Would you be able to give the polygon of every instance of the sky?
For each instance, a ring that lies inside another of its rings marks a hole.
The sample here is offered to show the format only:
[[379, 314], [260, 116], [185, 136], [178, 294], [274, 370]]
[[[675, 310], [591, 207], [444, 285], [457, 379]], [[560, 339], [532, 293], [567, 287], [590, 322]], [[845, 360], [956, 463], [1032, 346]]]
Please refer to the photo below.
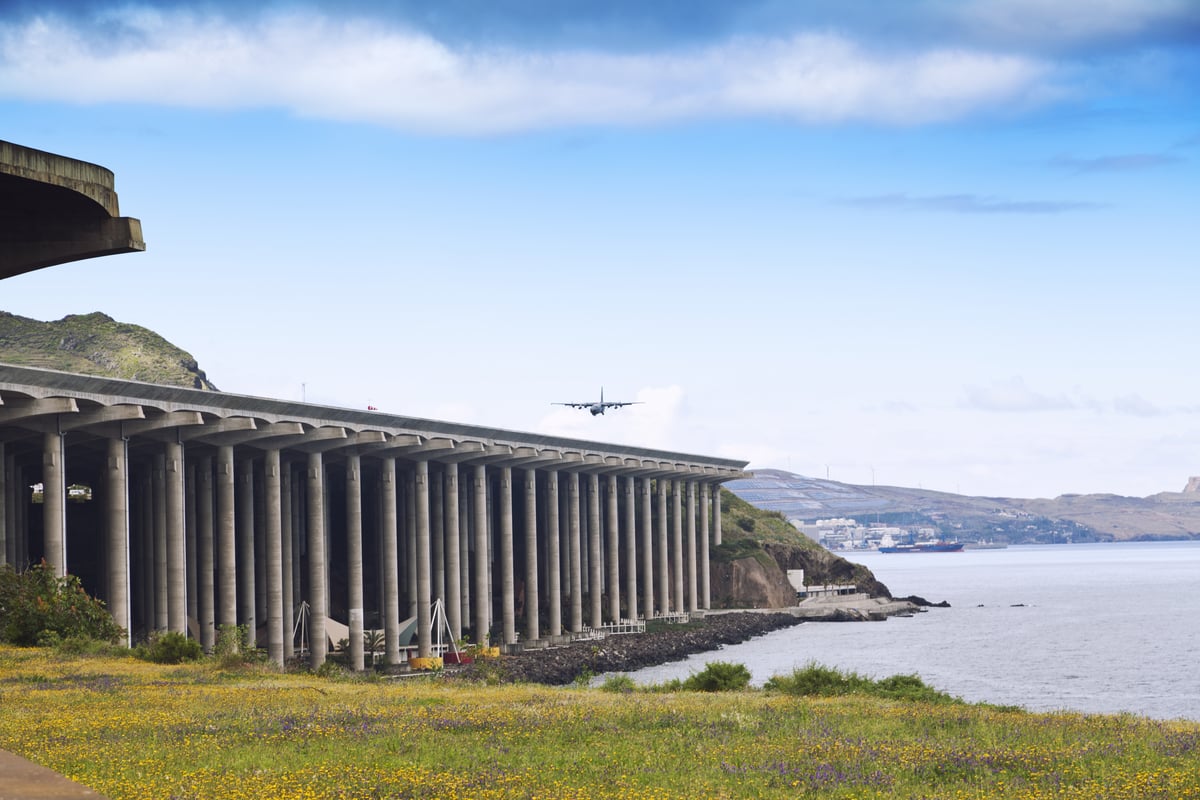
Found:
[[[907, 486], [973, 495], [1027, 497], [1102, 492], [1139, 496], [1181, 489], [1200, 466], [1200, 3], [1195, 0], [747, 0], [556, 2], [549, 0], [131, 3], [108, 0], [0, 1], [0, 138], [113, 169], [123, 214], [142, 220], [147, 251], [58, 266], [3, 281], [0, 310], [45, 321], [95, 311], [152, 329], [192, 354], [223, 391], [729, 458], [851, 484]], [[589, 400], [640, 401], [597, 417], [552, 402]]]

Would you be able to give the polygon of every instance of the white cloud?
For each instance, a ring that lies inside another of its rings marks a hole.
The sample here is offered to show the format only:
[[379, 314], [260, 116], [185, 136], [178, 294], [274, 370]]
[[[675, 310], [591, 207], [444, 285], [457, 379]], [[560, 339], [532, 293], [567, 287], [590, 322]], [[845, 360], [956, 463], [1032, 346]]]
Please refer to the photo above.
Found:
[[1077, 408], [1077, 403], [1065, 395], [1050, 396], [1030, 389], [1021, 377], [1014, 377], [1006, 381], [996, 382], [987, 387], [971, 386], [964, 387], [964, 407], [982, 410], [1004, 412], [1032, 412], [1066, 410]]
[[1079, 44], [1103, 40], [1135, 36], [1155, 27], [1186, 24], [1189, 19], [1195, 20], [1196, 8], [1194, 0], [1032, 0], [976, 0], [958, 4], [954, 11], [966, 28], [1002, 41], [1036, 44]]
[[341, 20], [315, 14], [276, 14], [241, 23], [184, 12], [143, 11], [120, 18], [120, 32], [98, 47], [89, 31], [54, 16], [0, 27], [0, 95], [81, 103], [132, 102], [203, 108], [278, 107], [304, 116], [370, 122], [405, 129], [480, 134], [579, 124], [645, 124], [705, 117], [756, 115], [788, 117], [807, 122], [865, 121], [910, 124], [950, 119], [997, 106], [1034, 102], [1052, 76], [1049, 65], [1026, 57], [952, 48], [883, 54], [864, 50], [849, 39], [830, 34], [803, 34], [774, 39], [746, 38], [683, 50], [632, 54], [591, 51], [522, 51], [511, 48], [453, 48], [423, 33], [353, 19]]

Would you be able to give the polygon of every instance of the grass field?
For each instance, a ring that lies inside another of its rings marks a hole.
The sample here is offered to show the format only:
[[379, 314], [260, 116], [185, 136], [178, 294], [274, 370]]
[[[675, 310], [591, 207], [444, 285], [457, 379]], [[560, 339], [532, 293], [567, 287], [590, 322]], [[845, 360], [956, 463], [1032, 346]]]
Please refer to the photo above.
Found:
[[70, 657], [49, 650], [0, 647], [0, 745], [86, 784], [110, 798], [720, 798], [1165, 798], [1200, 798], [1200, 723], [1152, 721], [1129, 716], [1048, 715], [956, 703], [889, 700], [858, 695], [813, 698], [759, 690], [718, 693], [470, 685], [432, 678], [394, 680], [333, 679], [252, 668], [226, 669], [213, 660], [182, 666], [160, 666], [127, 658]]

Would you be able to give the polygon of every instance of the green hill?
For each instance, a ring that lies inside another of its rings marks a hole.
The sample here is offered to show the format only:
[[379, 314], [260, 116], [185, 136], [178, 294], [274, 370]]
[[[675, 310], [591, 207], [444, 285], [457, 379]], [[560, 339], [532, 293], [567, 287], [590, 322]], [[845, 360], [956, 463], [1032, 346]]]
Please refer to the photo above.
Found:
[[140, 326], [119, 322], [100, 312], [81, 315], [69, 315], [60, 320], [45, 322], [0, 311], [0, 362], [10, 364], [216, 391], [193, 357], [154, 332]]

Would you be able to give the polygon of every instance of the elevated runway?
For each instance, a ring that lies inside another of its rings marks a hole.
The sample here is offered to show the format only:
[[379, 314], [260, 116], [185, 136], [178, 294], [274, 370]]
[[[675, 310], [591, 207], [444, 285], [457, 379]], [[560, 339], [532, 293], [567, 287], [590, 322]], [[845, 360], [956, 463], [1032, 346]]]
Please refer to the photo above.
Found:
[[140, 220], [120, 216], [113, 172], [94, 164], [0, 141], [0, 279], [63, 263], [113, 254], [145, 251]]

